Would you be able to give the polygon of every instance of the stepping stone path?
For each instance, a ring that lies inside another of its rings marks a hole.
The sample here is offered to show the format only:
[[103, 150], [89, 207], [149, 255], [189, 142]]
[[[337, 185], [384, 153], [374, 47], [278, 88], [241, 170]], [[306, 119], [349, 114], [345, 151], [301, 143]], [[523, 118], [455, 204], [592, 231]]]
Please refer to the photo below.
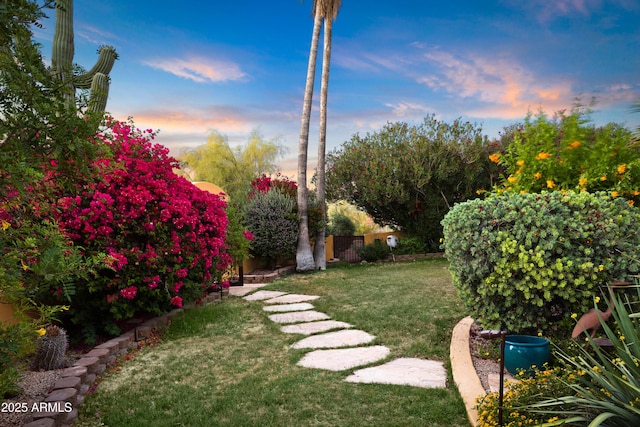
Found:
[[[334, 371], [343, 371], [375, 363], [387, 358], [391, 349], [380, 345], [364, 346], [375, 340], [375, 336], [354, 328], [348, 323], [329, 319], [329, 315], [314, 310], [314, 306], [308, 302], [316, 300], [320, 296], [297, 294], [288, 294], [284, 292], [261, 290], [252, 293], [259, 285], [247, 292], [237, 291], [236, 295], [241, 296], [248, 301], [260, 301], [264, 303], [263, 311], [274, 313], [268, 316], [271, 321], [282, 324], [281, 329], [284, 333], [308, 335], [290, 347], [296, 349], [316, 349], [305, 354], [297, 364], [304, 367]], [[427, 388], [446, 388], [447, 374], [443, 362], [413, 358], [399, 358], [380, 365], [354, 371], [345, 381], [357, 383], [373, 383], [406, 385]]]

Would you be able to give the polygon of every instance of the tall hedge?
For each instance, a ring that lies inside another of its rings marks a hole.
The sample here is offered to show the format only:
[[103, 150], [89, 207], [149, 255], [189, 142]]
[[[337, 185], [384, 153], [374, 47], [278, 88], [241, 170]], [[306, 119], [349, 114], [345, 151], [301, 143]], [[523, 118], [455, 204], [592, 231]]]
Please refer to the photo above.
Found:
[[560, 321], [593, 308], [593, 297], [601, 295], [601, 287], [617, 279], [627, 279], [629, 275], [638, 272], [640, 265], [640, 211], [621, 198], [613, 199], [606, 193], [553, 192], [537, 194], [506, 193], [492, 196], [484, 200], [478, 199], [455, 205], [443, 220], [445, 254], [449, 261], [455, 287], [471, 314], [486, 328], [498, 328], [521, 333], [557, 329]]

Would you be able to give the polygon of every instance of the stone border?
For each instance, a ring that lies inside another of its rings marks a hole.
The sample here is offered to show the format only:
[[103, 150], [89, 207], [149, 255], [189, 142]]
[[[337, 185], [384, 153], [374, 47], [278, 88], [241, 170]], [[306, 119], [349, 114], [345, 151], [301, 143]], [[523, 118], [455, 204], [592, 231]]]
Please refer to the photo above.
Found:
[[450, 347], [450, 360], [452, 368], [453, 379], [464, 402], [469, 420], [472, 426], [477, 426], [478, 414], [476, 408], [476, 399], [486, 394], [481, 382], [474, 367], [469, 346], [470, 329], [474, 322], [473, 318], [469, 317], [465, 317], [454, 327]]
[[[93, 386], [98, 376], [115, 363], [118, 358], [126, 355], [129, 351], [137, 348], [137, 342], [150, 337], [154, 331], [161, 327], [167, 326], [174, 317], [188, 309], [195, 307], [195, 304], [176, 309], [164, 315], [149, 320], [137, 326], [132, 330], [96, 346], [90, 351], [84, 354], [70, 367], [63, 370], [61, 376], [43, 401], [51, 411], [32, 412], [32, 421], [22, 427], [57, 427], [70, 426], [78, 414], [78, 409], [82, 404], [86, 395]], [[218, 303], [227, 298], [228, 294], [223, 292], [209, 295], [201, 301], [201, 305], [208, 305]]]
[[244, 283], [250, 283], [248, 284], [259, 283], [270, 283], [277, 279], [281, 275], [290, 273], [294, 272], [296, 267], [295, 265], [282, 267], [277, 269], [271, 273], [265, 274], [259, 274], [255, 275], [251, 274], [244, 274], [243, 277]]

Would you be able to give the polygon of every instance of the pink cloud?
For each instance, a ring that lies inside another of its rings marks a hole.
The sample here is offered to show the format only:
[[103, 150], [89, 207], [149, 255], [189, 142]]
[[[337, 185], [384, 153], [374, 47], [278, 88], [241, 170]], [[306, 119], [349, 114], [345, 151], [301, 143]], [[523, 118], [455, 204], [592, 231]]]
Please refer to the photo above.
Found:
[[435, 72], [417, 78], [418, 82], [426, 85], [437, 91], [444, 91], [454, 96], [480, 101], [486, 106], [474, 110], [478, 117], [498, 117], [503, 118], [522, 117], [532, 108], [542, 107], [550, 110], [571, 104], [574, 96], [571, 92], [571, 82], [560, 79], [553, 81], [541, 78], [516, 62], [505, 58], [485, 57], [473, 55], [466, 57], [456, 56], [450, 53], [437, 50], [431, 50], [425, 54], [425, 58], [435, 66]]
[[248, 77], [236, 63], [203, 57], [192, 56], [185, 59], [175, 58], [161, 58], [144, 61], [144, 64], [156, 69], [162, 70], [183, 78], [192, 80], [199, 83], [214, 82], [237, 81]]

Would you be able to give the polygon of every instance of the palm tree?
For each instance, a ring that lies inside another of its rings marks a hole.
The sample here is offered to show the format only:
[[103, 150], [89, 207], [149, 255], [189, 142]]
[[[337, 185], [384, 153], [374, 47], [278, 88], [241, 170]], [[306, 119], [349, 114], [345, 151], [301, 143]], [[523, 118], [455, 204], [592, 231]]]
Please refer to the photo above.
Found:
[[316, 235], [314, 251], [315, 267], [322, 270], [326, 269], [325, 243], [326, 225], [325, 163], [326, 157], [326, 138], [327, 104], [332, 38], [332, 25], [337, 16], [341, 4], [341, 0], [325, 0], [320, 2], [320, 6], [324, 20], [324, 39], [320, 103], [320, 113], [317, 172], [317, 193], [322, 212], [322, 224], [320, 229]]
[[321, 10], [317, 4], [323, 0], [314, 0], [312, 9], [314, 17], [314, 24], [308, 66], [302, 113], [300, 135], [298, 151], [298, 188], [297, 199], [299, 218], [299, 231], [296, 258], [296, 267], [297, 271], [310, 271], [314, 269], [315, 265], [311, 248], [309, 233], [308, 219], [307, 176], [307, 156], [309, 135], [310, 119], [314, 85], [316, 61], [318, 48], [319, 35], [322, 23], [322, 17]]

